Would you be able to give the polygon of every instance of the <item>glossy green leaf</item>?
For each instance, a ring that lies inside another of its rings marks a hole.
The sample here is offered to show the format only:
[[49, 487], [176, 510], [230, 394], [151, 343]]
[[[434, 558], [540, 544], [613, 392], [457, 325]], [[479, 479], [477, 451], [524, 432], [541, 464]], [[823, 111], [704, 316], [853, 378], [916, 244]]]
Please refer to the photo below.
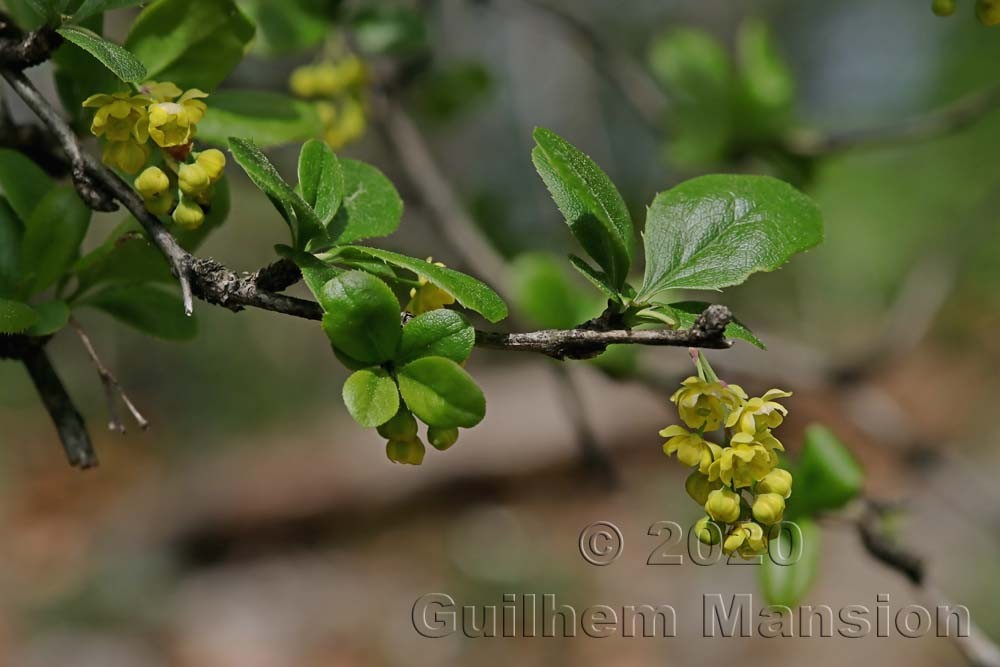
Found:
[[146, 69], [142, 63], [126, 49], [105, 39], [96, 33], [84, 27], [77, 25], [66, 25], [57, 30], [59, 34], [94, 57], [123, 82], [132, 83], [143, 81], [146, 77]]
[[771, 30], [766, 23], [759, 19], [747, 19], [740, 27], [737, 42], [737, 55], [741, 74], [740, 89], [741, 100], [740, 127], [741, 133], [757, 140], [766, 139], [782, 131], [787, 126], [795, 95], [795, 81], [788, 65], [779, 52]]
[[234, 90], [221, 90], [212, 94], [208, 101], [208, 110], [198, 126], [197, 137], [200, 141], [225, 147], [229, 136], [252, 137], [256, 144], [264, 148], [302, 141], [322, 134], [323, 125], [314, 104], [294, 99], [282, 94], [268, 91]]
[[[698, 317], [710, 304], [706, 302], [686, 301], [657, 306], [658, 310], [672, 319], [676, 324], [677, 328], [686, 329], [693, 326]], [[726, 338], [743, 340], [763, 350], [767, 347], [742, 323], [734, 319], [726, 328], [724, 334]]]
[[339, 269], [324, 262], [311, 253], [294, 249], [288, 246], [279, 245], [274, 248], [282, 257], [292, 260], [300, 270], [305, 284], [317, 300], [321, 299], [323, 285], [343, 272]]
[[37, 322], [39, 318], [39, 314], [30, 305], [12, 300], [0, 298], [0, 334], [21, 333]]
[[287, 222], [292, 232], [293, 245], [298, 249], [303, 249], [310, 240], [323, 232], [320, 222], [314, 211], [291, 186], [286, 183], [269, 160], [252, 141], [231, 137], [229, 141], [230, 150], [236, 161], [248, 175], [253, 183], [266, 194]]
[[402, 367], [398, 372], [399, 389], [406, 404], [417, 417], [430, 426], [441, 428], [463, 427], [469, 428], [479, 423], [485, 415], [485, 399], [479, 387], [467, 372], [452, 360], [439, 357], [423, 357]]
[[342, 203], [329, 227], [329, 236], [333, 241], [343, 244], [367, 238], [386, 236], [397, 230], [403, 211], [403, 203], [394, 185], [374, 166], [351, 159], [339, 159], [343, 174], [344, 186]]
[[776, 270], [793, 255], [817, 245], [824, 236], [819, 208], [811, 199], [788, 184], [771, 177], [743, 175], [710, 175], [692, 179], [656, 196], [648, 210], [645, 237], [646, 266], [643, 285], [635, 300], [640, 303], [648, 302], [660, 292], [672, 288], [716, 289], [741, 283], [753, 272]]
[[149, 78], [159, 81], [173, 81], [183, 88], [199, 88], [210, 93], [242, 59], [247, 45], [254, 35], [254, 26], [231, 0], [157, 0], [145, 8], [133, 24], [125, 45], [146, 67]]
[[781, 605], [793, 608], [800, 604], [814, 582], [819, 570], [821, 547], [821, 536], [819, 527], [811, 519], [799, 519], [794, 525], [784, 524], [776, 537], [770, 541], [768, 547], [769, 553], [763, 557], [763, 561], [759, 571], [759, 583], [767, 603], [771, 605]]
[[0, 196], [0, 297], [13, 295], [20, 280], [20, 248], [23, 231], [23, 225], [16, 215], [5, 197]]
[[85, 205], [71, 186], [59, 186], [48, 193], [40, 202], [28, 221], [22, 242], [20, 261], [25, 278], [25, 285], [28, 293], [33, 294], [50, 287], [72, 266], [78, 255], [80, 245], [85, 235], [91, 219], [91, 210]]
[[361, 369], [353, 373], [344, 384], [342, 395], [348, 411], [357, 423], [364, 427], [371, 428], [379, 426], [391, 419], [399, 409], [399, 393], [395, 382], [384, 369]]
[[527, 253], [518, 257], [511, 265], [512, 291], [516, 312], [525, 317], [535, 326], [542, 328], [570, 329], [601, 312], [601, 300], [590, 291], [586, 291], [574, 282], [565, 262], [547, 253]]
[[192, 338], [198, 333], [195, 318], [185, 315], [182, 300], [175, 294], [150, 285], [111, 285], [79, 301], [80, 305], [96, 308], [110, 315], [119, 321], [152, 336], [168, 340], [187, 340]]
[[68, 324], [71, 312], [67, 303], [62, 300], [51, 300], [32, 306], [38, 315], [38, 320], [27, 329], [26, 334], [33, 336], [47, 336], [56, 333]]
[[787, 505], [794, 516], [799, 517], [838, 509], [857, 496], [862, 490], [864, 479], [864, 471], [844, 443], [830, 429], [818, 424], [813, 424], [806, 429], [802, 448], [794, 474], [793, 493]]
[[101, 13], [107, 11], [139, 5], [149, 1], [147, 0], [85, 0], [73, 14], [72, 19], [77, 22], [87, 18]]
[[536, 128], [534, 134], [536, 145], [532, 152], [534, 165], [578, 241], [609, 277], [609, 281], [616, 290], [623, 286], [631, 264], [634, 235], [631, 217], [622, 197], [608, 176], [587, 156], [555, 133], [544, 128]]
[[333, 345], [353, 359], [372, 364], [382, 363], [394, 358], [401, 335], [399, 303], [389, 287], [380, 279], [361, 271], [348, 271], [328, 281], [319, 292], [318, 299], [325, 312], [323, 319], [323, 328]]
[[361, 246], [348, 246], [353, 250], [364, 253], [410, 271], [434, 284], [452, 295], [462, 306], [479, 313], [491, 322], [498, 322], [507, 316], [507, 306], [501, 297], [487, 285], [465, 274], [446, 267], [441, 267], [425, 260], [411, 257], [386, 250]]
[[399, 350], [395, 360], [397, 364], [406, 364], [419, 358], [433, 356], [446, 358], [461, 363], [468, 358], [475, 343], [475, 330], [459, 313], [445, 309], [437, 309], [414, 317], [403, 328]]
[[342, 202], [345, 190], [345, 180], [343, 170], [337, 157], [326, 143], [313, 139], [304, 144], [300, 153], [298, 167], [299, 185], [304, 199], [308, 205], [312, 207], [322, 225], [327, 226], [332, 221]]
[[35, 209], [54, 186], [52, 181], [44, 171], [22, 153], [9, 149], [0, 149], [0, 186], [10, 206], [22, 222], [27, 222], [31, 217]]

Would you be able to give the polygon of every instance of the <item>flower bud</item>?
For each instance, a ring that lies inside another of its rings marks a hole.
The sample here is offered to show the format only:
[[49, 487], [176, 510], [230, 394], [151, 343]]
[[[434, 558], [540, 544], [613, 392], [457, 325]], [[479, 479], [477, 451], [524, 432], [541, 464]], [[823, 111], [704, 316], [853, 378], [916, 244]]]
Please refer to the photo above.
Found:
[[174, 193], [170, 189], [155, 196], [144, 199], [144, 203], [147, 210], [154, 215], [159, 216], [165, 215], [171, 211], [176, 201]]
[[390, 440], [402, 440], [404, 441], [413, 439], [417, 436], [418, 425], [412, 414], [404, 407], [400, 407], [399, 411], [388, 421], [376, 428], [377, 432], [383, 437]]
[[1000, 0], [977, 0], [976, 7], [976, 15], [980, 22], [985, 26], [992, 26], [1000, 24]]
[[457, 442], [459, 435], [458, 428], [445, 428], [429, 427], [427, 431], [427, 436], [428, 440], [432, 446], [441, 451], [445, 451]]
[[687, 479], [685, 483], [685, 489], [691, 498], [700, 505], [705, 505], [711, 491], [721, 488], [722, 482], [717, 480], [713, 482], [708, 480], [707, 476], [695, 470]]
[[388, 440], [386, 447], [386, 454], [389, 460], [395, 463], [418, 465], [422, 463], [425, 453], [425, 448], [418, 438], [413, 438], [409, 440]]
[[935, 15], [943, 17], [952, 15], [956, 10], [956, 0], [933, 0], [932, 5], [932, 10]]
[[726, 537], [723, 543], [723, 552], [728, 555], [734, 552], [743, 545], [747, 538], [747, 532], [741, 528], [737, 527]]
[[196, 164], [202, 168], [208, 175], [211, 182], [216, 182], [221, 176], [226, 164], [226, 159], [222, 151], [215, 149], [208, 149], [197, 154], [196, 160]]
[[761, 479], [756, 486], [757, 493], [773, 493], [787, 499], [791, 494], [792, 483], [793, 479], [790, 472], [779, 468], [775, 468]]
[[166, 191], [170, 185], [168, 176], [158, 167], [153, 166], [145, 169], [134, 181], [134, 187], [145, 200], [156, 196]]
[[697, 538], [704, 544], [712, 546], [718, 544], [722, 539], [722, 531], [721, 527], [710, 519], [710, 517], [703, 517], [695, 523], [693, 530]]
[[759, 522], [765, 525], [769, 525], [777, 523], [782, 520], [785, 504], [784, 498], [780, 495], [775, 493], [761, 493], [755, 498], [752, 508], [752, 512], [755, 519]]
[[186, 198], [182, 197], [180, 202], [174, 210], [172, 216], [174, 222], [183, 229], [188, 230], [194, 230], [201, 226], [204, 220], [204, 211], [197, 203]]
[[199, 195], [209, 187], [211, 180], [207, 171], [200, 164], [197, 163], [193, 164], [181, 164], [178, 173], [178, 184], [181, 191], [185, 194], [193, 196]]
[[724, 487], [710, 492], [705, 505], [705, 510], [713, 520], [723, 523], [731, 523], [737, 520], [740, 515], [740, 496], [729, 488]]
[[311, 97], [317, 95], [317, 79], [314, 66], [305, 65], [295, 69], [292, 73], [289, 80], [289, 85], [292, 92], [299, 97]]

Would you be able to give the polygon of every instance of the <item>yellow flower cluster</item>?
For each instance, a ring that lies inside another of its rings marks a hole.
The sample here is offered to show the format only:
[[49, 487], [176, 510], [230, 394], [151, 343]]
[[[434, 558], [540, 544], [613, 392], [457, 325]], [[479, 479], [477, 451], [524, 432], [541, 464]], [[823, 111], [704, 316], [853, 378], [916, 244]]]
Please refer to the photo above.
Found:
[[296, 96], [316, 100], [316, 109], [324, 128], [323, 137], [327, 144], [336, 150], [360, 138], [364, 133], [367, 125], [364, 100], [364, 87], [368, 80], [367, 68], [361, 59], [352, 54], [337, 60], [331, 60], [299, 67], [292, 72], [289, 81], [289, 87]]
[[[766, 551], [768, 541], [774, 532], [770, 527], [781, 522], [785, 508], [785, 500], [791, 495], [792, 475], [787, 471], [776, 467], [782, 444], [772, 433], [782, 422], [788, 410], [775, 400], [792, 396], [789, 392], [773, 389], [761, 396], [750, 398], [741, 387], [719, 381], [701, 356], [699, 362], [700, 376], [687, 378], [671, 398], [685, 426], [671, 425], [659, 432], [667, 439], [662, 448], [668, 456], [675, 453], [682, 463], [696, 469], [688, 478], [685, 485], [688, 494], [705, 509], [707, 515], [698, 521], [694, 529], [696, 536], [706, 544], [721, 544], [727, 555], [735, 552], [745, 558], [752, 558]], [[706, 439], [705, 434], [723, 429], [727, 445], [720, 445]]]
[[143, 198], [147, 209], [155, 215], [166, 215], [172, 211], [172, 219], [181, 228], [187, 230], [198, 229], [206, 218], [203, 207], [210, 204], [214, 184], [222, 177], [226, 161], [224, 154], [215, 148], [199, 152], [189, 154], [192, 161], [179, 163], [170, 159], [164, 160], [167, 171], [155, 166], [147, 167], [134, 182], [134, 187]]
[[[418, 280], [418, 285], [410, 289], [410, 299], [405, 308], [406, 311], [414, 315], [419, 315], [423, 313], [442, 308], [455, 302], [454, 296], [430, 282], [421, 276]], [[426, 261], [440, 267], [446, 267], [442, 262], [433, 262], [433, 257], [428, 257]]]

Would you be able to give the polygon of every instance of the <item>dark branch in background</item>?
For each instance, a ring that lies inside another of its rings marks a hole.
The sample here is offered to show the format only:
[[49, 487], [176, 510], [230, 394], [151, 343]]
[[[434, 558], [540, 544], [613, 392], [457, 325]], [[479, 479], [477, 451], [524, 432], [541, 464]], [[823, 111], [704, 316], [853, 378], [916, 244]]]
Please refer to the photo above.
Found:
[[71, 317], [70, 326], [75, 330], [97, 371], [104, 388], [109, 412], [109, 429], [123, 434], [126, 429], [118, 414], [116, 398], [120, 398], [140, 428], [144, 430], [150, 425], [125, 392], [116, 378], [101, 360], [89, 337], [78, 321]]

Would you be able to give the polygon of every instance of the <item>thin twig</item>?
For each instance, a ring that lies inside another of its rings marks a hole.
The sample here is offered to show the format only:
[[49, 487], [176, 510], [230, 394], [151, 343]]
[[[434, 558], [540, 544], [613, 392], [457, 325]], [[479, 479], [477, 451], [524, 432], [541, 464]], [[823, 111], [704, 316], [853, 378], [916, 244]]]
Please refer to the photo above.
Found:
[[104, 365], [87, 333], [75, 318], [70, 318], [70, 324], [78, 336], [92, 361], [104, 386], [109, 412], [109, 429], [123, 434], [126, 429], [118, 415], [116, 398], [120, 397], [140, 429], [144, 430], [149, 427], [149, 423], [139, 411], [110, 370]]

